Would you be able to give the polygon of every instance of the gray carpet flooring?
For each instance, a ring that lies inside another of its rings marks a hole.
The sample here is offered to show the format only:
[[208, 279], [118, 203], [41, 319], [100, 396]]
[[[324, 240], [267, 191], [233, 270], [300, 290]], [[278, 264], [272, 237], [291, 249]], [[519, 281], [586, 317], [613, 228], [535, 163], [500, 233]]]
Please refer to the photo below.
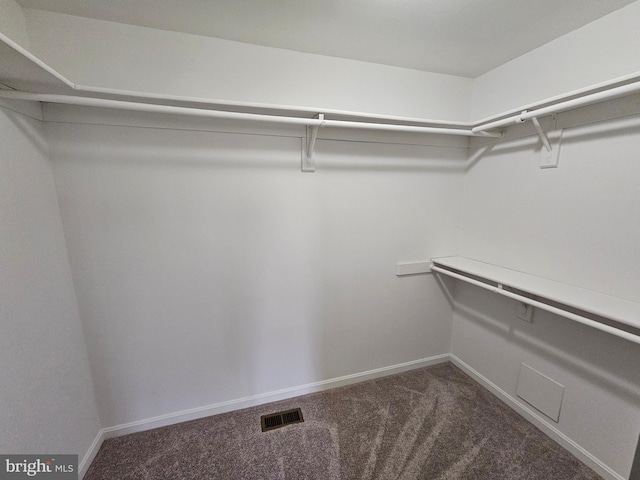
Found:
[[[144, 479], [219, 479], [223, 480], [286, 479], [350, 480], [425, 479], [434, 480], [467, 479], [587, 480], [601, 478], [452, 364], [446, 363], [322, 392], [111, 439], [105, 441], [86, 475], [85, 480]], [[299, 407], [302, 411], [305, 421], [266, 432], [261, 431], [260, 416]]]

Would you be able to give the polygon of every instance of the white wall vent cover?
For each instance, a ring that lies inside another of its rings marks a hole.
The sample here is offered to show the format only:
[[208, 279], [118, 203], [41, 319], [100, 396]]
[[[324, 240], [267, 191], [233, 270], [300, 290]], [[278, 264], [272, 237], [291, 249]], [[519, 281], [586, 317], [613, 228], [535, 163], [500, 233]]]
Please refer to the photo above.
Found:
[[564, 390], [564, 386], [526, 365], [522, 362], [519, 376], [516, 394], [522, 399], [555, 422], [559, 422], [559, 417]]

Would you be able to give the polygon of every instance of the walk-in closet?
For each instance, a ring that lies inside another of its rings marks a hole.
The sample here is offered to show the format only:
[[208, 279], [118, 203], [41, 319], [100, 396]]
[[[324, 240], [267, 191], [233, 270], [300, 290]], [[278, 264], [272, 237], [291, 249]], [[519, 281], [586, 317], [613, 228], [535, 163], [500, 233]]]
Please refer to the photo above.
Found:
[[0, 0], [0, 445], [0, 468], [26, 468], [32, 457], [55, 464], [55, 455], [77, 456], [78, 478], [301, 478], [360, 479], [567, 478], [640, 479], [640, 0], [394, 1], [134, 1]]

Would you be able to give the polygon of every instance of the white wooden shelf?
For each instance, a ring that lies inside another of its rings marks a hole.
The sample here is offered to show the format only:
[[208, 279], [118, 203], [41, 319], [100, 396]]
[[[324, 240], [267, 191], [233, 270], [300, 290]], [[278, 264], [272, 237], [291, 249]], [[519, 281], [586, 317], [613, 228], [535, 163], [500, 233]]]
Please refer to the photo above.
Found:
[[475, 285], [554, 313], [640, 344], [640, 303], [612, 296], [564, 283], [463, 257], [453, 256], [432, 259], [433, 265], [432, 270]]
[[59, 73], [30, 53], [4, 36], [0, 33], [0, 83], [7, 87], [17, 90], [66, 94], [74, 93], [73, 84]]
[[[325, 114], [327, 125], [348, 128], [359, 128], [363, 126], [377, 130], [413, 131], [417, 133], [445, 133], [469, 136], [480, 136], [470, 131], [473, 125], [467, 121], [438, 120], [329, 109], [323, 109], [301, 106], [236, 102], [214, 99], [158, 94], [147, 92], [120, 90], [95, 86], [77, 84], [4, 35], [0, 32], [0, 83], [12, 90], [23, 93], [67, 95], [69, 100], [74, 95], [84, 97], [87, 102], [91, 98], [99, 100], [120, 100], [130, 102], [143, 102], [147, 105], [174, 106], [210, 111], [213, 115], [216, 111], [236, 113], [254, 114], [282, 121], [288, 118], [309, 120], [314, 118], [319, 112]], [[251, 116], [245, 119], [252, 120]]]
[[[23, 100], [45, 101], [57, 103], [73, 103], [76, 95], [82, 97], [77, 104], [86, 105], [90, 98], [100, 101], [93, 106], [109, 108], [123, 108], [123, 100], [132, 103], [125, 109], [134, 110], [139, 102], [145, 103], [140, 108], [152, 106], [186, 107], [181, 113], [213, 116], [217, 113], [228, 119], [230, 113], [248, 113], [247, 120], [255, 120], [259, 115], [265, 120], [292, 123], [304, 118], [307, 126], [325, 126], [343, 128], [383, 130], [421, 133], [501, 138], [503, 132], [496, 129], [530, 120], [537, 125], [539, 117], [545, 116], [591, 104], [640, 92], [640, 72], [631, 74], [530, 104], [525, 111], [511, 110], [476, 122], [413, 118], [300, 106], [261, 104], [159, 94], [148, 92], [130, 91], [76, 84], [0, 32], [0, 91], [10, 89], [23, 96]], [[551, 149], [545, 133], [537, 126], [538, 132], [547, 148]], [[29, 97], [30, 94], [48, 94], [52, 96], [45, 100]], [[317, 121], [314, 117], [322, 113], [325, 117], [324, 122]], [[68, 96], [65, 98], [52, 98], [55, 94]], [[117, 98], [122, 102], [106, 103]], [[177, 113], [167, 109], [164, 113]]]

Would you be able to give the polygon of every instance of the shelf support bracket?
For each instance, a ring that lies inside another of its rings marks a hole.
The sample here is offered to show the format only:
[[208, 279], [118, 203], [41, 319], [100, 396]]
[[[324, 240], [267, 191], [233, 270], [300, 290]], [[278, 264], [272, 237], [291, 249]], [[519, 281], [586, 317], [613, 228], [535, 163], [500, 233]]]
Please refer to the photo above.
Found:
[[549, 129], [549, 135], [545, 134], [541, 127], [537, 117], [532, 117], [532, 121], [542, 141], [544, 148], [541, 153], [540, 168], [558, 168], [560, 146], [563, 133], [563, 129], [557, 130], [557, 114], [552, 114]]
[[[538, 119], [536, 116], [530, 116], [537, 133], [541, 140], [544, 148], [541, 154], [540, 168], [557, 168], [558, 166], [560, 144], [563, 132], [561, 128], [558, 132], [556, 127], [557, 123], [557, 114], [553, 114], [551, 118], [551, 124], [552, 138], [549, 138], [542, 128]], [[516, 123], [523, 123], [528, 119], [523, 117], [527, 112], [526, 110], [522, 112], [520, 117], [516, 119]]]
[[548, 152], [552, 152], [552, 147], [546, 134], [543, 130], [539, 122], [537, 117], [532, 117], [531, 119], [534, 126], [543, 144], [547, 151]]
[[306, 127], [306, 143], [303, 147], [302, 156], [302, 166], [301, 168], [302, 172], [315, 172], [315, 162], [314, 153], [315, 145], [319, 128], [324, 125], [324, 114], [318, 114], [316, 118], [320, 120], [321, 124]]

